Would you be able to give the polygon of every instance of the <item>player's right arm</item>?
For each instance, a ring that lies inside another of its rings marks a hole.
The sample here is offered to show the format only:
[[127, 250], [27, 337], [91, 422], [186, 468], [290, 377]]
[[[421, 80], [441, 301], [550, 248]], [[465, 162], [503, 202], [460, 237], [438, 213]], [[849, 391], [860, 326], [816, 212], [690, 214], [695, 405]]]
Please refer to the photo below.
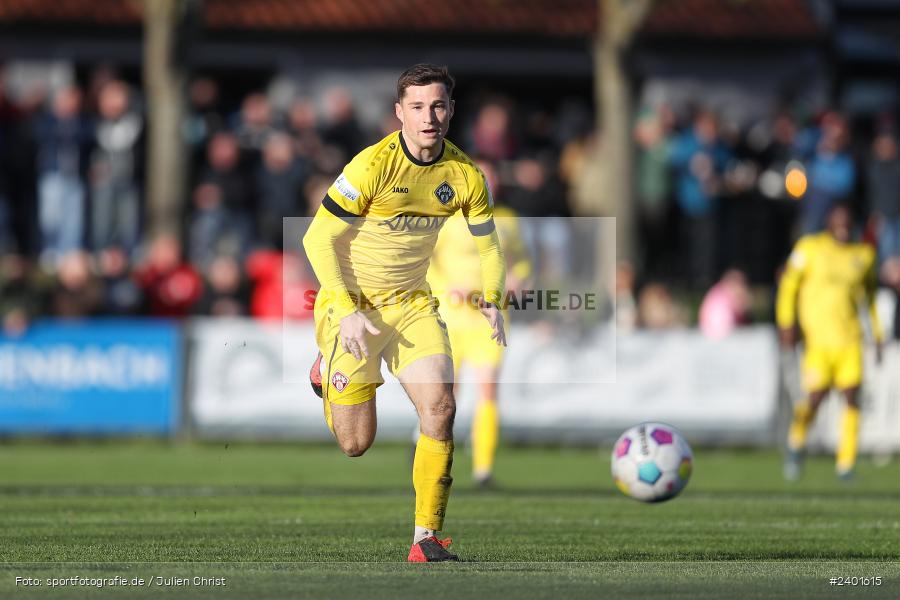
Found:
[[478, 300], [478, 308], [488, 321], [492, 331], [491, 339], [495, 340], [498, 345], [507, 346], [503, 317], [499, 307], [505, 292], [506, 267], [505, 260], [493, 218], [493, 202], [484, 176], [476, 169], [475, 175], [470, 179], [466, 202], [462, 207], [462, 211], [478, 250], [481, 271], [483, 294]]
[[810, 244], [806, 238], [801, 238], [795, 246], [788, 260], [778, 286], [776, 306], [776, 320], [782, 344], [786, 346], [793, 346], [796, 341], [797, 301], [798, 294], [810, 257]]
[[380, 332], [358, 308], [351, 296], [342, 277], [341, 269], [335, 247], [338, 240], [363, 214], [374, 194], [378, 181], [365, 167], [371, 148], [362, 152], [351, 161], [329, 189], [303, 240], [308, 259], [320, 283], [319, 294], [327, 294], [326, 299], [333, 317], [340, 320], [340, 340], [342, 348], [359, 360], [368, 353], [365, 337], [366, 330], [375, 336]]
[[320, 283], [319, 294], [327, 294], [327, 301], [335, 317], [339, 319], [356, 312], [357, 308], [343, 280], [340, 266], [335, 249], [335, 242], [350, 228], [351, 224], [332, 213], [323, 203], [318, 210], [307, 232], [303, 238], [303, 244], [312, 267]]

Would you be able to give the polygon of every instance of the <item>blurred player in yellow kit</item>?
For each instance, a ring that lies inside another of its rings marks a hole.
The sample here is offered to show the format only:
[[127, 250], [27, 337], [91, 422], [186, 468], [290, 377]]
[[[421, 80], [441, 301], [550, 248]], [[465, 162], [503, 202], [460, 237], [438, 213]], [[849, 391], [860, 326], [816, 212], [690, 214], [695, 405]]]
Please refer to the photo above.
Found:
[[[484, 488], [491, 484], [493, 469], [500, 431], [497, 397], [498, 379], [504, 348], [490, 340], [490, 328], [471, 299], [480, 292], [480, 263], [478, 250], [463, 219], [457, 216], [450, 219], [440, 233], [428, 274], [428, 281], [440, 303], [439, 310], [448, 327], [456, 382], [463, 364], [471, 369], [478, 387], [478, 392], [471, 433], [473, 478], [478, 486]], [[517, 215], [510, 208], [494, 205], [494, 218], [500, 243], [507, 263], [507, 290], [517, 290], [531, 275], [531, 264], [520, 235]], [[476, 161], [486, 179], [489, 190], [498, 190], [497, 177], [493, 165], [486, 161]], [[508, 322], [508, 314], [504, 309], [504, 319]]]
[[776, 314], [782, 345], [792, 348], [796, 342], [797, 316], [805, 345], [801, 376], [806, 398], [795, 407], [788, 437], [788, 451], [784, 472], [786, 479], [797, 480], [801, 473], [808, 429], [820, 404], [832, 388], [840, 390], [846, 402], [841, 421], [839, 445], [836, 458], [836, 472], [843, 479], [851, 478], [856, 461], [860, 415], [859, 400], [863, 360], [863, 328], [859, 314], [863, 305], [867, 308], [876, 347], [876, 356], [880, 363], [882, 335], [874, 304], [877, 281], [876, 252], [870, 245], [851, 242], [853, 219], [848, 207], [839, 204], [829, 212], [825, 232], [802, 237], [795, 245], [779, 285]]
[[320, 285], [314, 308], [318, 356], [310, 373], [311, 386], [322, 399], [326, 423], [347, 456], [360, 457], [373, 443], [376, 430], [375, 390], [381, 383], [382, 359], [400, 382], [418, 412], [420, 433], [413, 465], [415, 513], [413, 542], [408, 555], [409, 562], [438, 562], [458, 559], [448, 548], [450, 540], [437, 538], [443, 527], [452, 481], [454, 398], [450, 341], [425, 276], [441, 228], [452, 215], [460, 212], [477, 251], [481, 277], [479, 310], [488, 325], [487, 335], [495, 344], [505, 345], [505, 329], [499, 305], [505, 288], [505, 265], [494, 222], [491, 198], [483, 175], [463, 152], [445, 138], [454, 109], [452, 94], [454, 83], [446, 68], [430, 65], [415, 65], [399, 76], [395, 112], [403, 127], [358, 154], [331, 185], [302, 242]]

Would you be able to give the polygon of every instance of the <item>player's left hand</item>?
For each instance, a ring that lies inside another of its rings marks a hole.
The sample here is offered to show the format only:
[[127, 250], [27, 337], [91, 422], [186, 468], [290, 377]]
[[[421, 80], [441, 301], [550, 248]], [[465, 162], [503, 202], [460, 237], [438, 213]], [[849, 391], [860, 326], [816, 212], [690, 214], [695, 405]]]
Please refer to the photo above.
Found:
[[478, 307], [481, 313], [488, 321], [492, 329], [491, 339], [496, 341], [497, 345], [507, 346], [504, 324], [504, 320], [501, 312], [497, 304], [487, 303], [482, 296], [478, 300]]

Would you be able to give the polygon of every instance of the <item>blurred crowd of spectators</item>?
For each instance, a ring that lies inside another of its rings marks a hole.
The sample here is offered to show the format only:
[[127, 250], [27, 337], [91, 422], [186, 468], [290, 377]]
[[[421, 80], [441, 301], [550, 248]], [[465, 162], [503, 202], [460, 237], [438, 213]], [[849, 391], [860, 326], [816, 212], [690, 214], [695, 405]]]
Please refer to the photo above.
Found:
[[[219, 106], [217, 82], [207, 79], [195, 80], [190, 89], [191, 109], [183, 128], [190, 150], [190, 202], [184, 213], [185, 237], [165, 233], [149, 240], [145, 233], [144, 173], [147, 124], [140, 92], [109, 69], [97, 69], [87, 86], [67, 85], [14, 104], [0, 89], [0, 313], [7, 333], [20, 330], [30, 321], [39, 316], [147, 315], [177, 317], [200, 314], [282, 318], [282, 296], [311, 286], [301, 266], [283, 269], [286, 259], [281, 247], [281, 217], [307, 214], [307, 193], [324, 194], [323, 174], [340, 168], [337, 157], [328, 166], [324, 144], [347, 142], [353, 134], [353, 119], [320, 127], [317, 113], [300, 101], [278, 122], [263, 94], [249, 93], [235, 112]], [[297, 302], [294, 316], [303, 317], [308, 311], [305, 303]]]
[[[390, 105], [378, 126], [366, 129], [358, 118], [352, 96], [342, 88], [329, 89], [318, 102], [300, 95], [279, 111], [263, 91], [250, 91], [229, 106], [216, 79], [197, 78], [188, 89], [189, 111], [182, 130], [189, 150], [189, 184], [183, 236], [163, 234], [148, 240], [144, 220], [147, 117], [140, 89], [107, 68], [97, 68], [84, 85], [64, 85], [14, 102], [0, 84], [0, 312], [6, 332], [16, 332], [39, 316], [146, 315], [176, 317], [195, 315], [251, 315], [259, 318], [310, 317], [309, 302], [300, 300], [305, 290], [317, 287], [307, 266], [291, 252], [285, 252], [282, 218], [312, 216], [341, 168], [362, 148], [399, 127]], [[567, 232], [552, 218], [569, 216], [564, 187], [556, 173], [560, 150], [567, 141], [554, 116], [537, 110], [519, 130], [509, 99], [481, 98], [466, 122], [458, 118], [452, 137], [499, 174], [501, 184], [493, 193], [529, 217], [549, 217], [541, 226], [522, 228], [539, 256], [557, 257], [564, 253]], [[590, 126], [587, 110], [580, 111], [581, 121], [565, 128], [569, 136]]]
[[665, 105], [638, 113], [633, 135], [638, 149], [636, 178], [643, 284], [619, 290], [618, 295], [631, 296], [635, 316], [619, 318], [625, 325], [658, 328], [678, 326], [690, 322], [685, 306], [670, 289], [681, 290], [688, 302], [702, 294], [696, 313], [701, 330], [713, 337], [721, 337], [733, 328], [753, 320], [752, 283], [766, 283], [759, 319], [770, 320], [772, 307], [769, 291], [777, 279], [777, 272], [794, 242], [802, 235], [822, 231], [828, 211], [840, 202], [851, 206], [857, 218], [858, 238], [878, 247], [881, 284], [900, 294], [900, 162], [897, 125], [889, 114], [853, 127], [845, 115], [834, 110], [800, 116], [785, 108], [758, 122], [742, 125], [724, 120], [701, 106], [678, 115]]
[[[675, 269], [683, 283], [696, 289], [705, 289], [734, 262], [755, 262], [754, 267], [771, 268], [777, 261], [759, 259], [760, 254], [766, 255], [775, 249], [780, 256], [799, 235], [821, 230], [829, 208], [840, 202], [853, 202], [861, 216], [869, 211], [870, 203], [859, 200], [867, 190], [850, 145], [850, 129], [844, 116], [836, 111], [799, 119], [786, 110], [768, 118], [745, 126], [719, 119], [714, 112], [698, 106], [677, 117], [667, 106], [639, 113], [634, 133], [639, 150], [638, 161], [637, 194], [642, 238], [647, 241], [644, 265], [648, 275]], [[794, 186], [785, 185], [791, 172], [803, 180]], [[878, 159], [859, 155], [860, 162], [876, 164]], [[772, 274], [763, 272], [761, 279], [769, 279]]]
[[[0, 85], [0, 311], [6, 331], [16, 331], [38, 316], [147, 315], [178, 317], [193, 315], [251, 315], [261, 318], [309, 318], [308, 302], [291, 301], [316, 284], [304, 264], [284, 248], [282, 217], [313, 216], [333, 179], [358, 150], [400, 127], [389, 107], [376, 127], [362, 125], [349, 92], [335, 87], [316, 100], [299, 95], [279, 110], [263, 91], [251, 91], [228, 105], [215, 79], [198, 77], [188, 86], [189, 112], [182, 129], [189, 151], [189, 183], [182, 238], [166, 234], [148, 240], [144, 220], [146, 113], [140, 90], [107, 68], [98, 68], [84, 85], [66, 85], [13, 103]], [[675, 111], [665, 105], [640, 111], [635, 118], [635, 182], [639, 257], [618, 268], [616, 289], [620, 326], [657, 329], [707, 321], [714, 336], [753, 319], [753, 284], [774, 284], [777, 269], [799, 235], [821, 229], [827, 210], [837, 202], [851, 201], [866, 239], [878, 244], [886, 283], [900, 289], [900, 244], [900, 160], [894, 123], [886, 118], [876, 122], [873, 133], [859, 135], [839, 111], [799, 116], [786, 109], [756, 123], [732, 124], [702, 106]], [[587, 104], [563, 101], [550, 111], [502, 96], [470, 97], [454, 122], [450, 137], [496, 176], [495, 201], [515, 209], [522, 218], [522, 232], [541, 280], [559, 279], [577, 254], [566, 217], [613, 215], [593, 174], [602, 146]]]

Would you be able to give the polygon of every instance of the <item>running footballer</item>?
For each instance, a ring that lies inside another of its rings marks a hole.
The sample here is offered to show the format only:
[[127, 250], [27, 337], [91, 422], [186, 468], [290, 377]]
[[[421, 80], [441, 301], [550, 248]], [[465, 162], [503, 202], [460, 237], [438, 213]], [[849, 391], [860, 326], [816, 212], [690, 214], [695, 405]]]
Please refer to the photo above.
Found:
[[799, 322], [805, 344], [801, 377], [806, 397], [796, 406], [788, 436], [788, 453], [784, 468], [785, 477], [792, 481], [800, 478], [806, 443], [807, 433], [820, 405], [832, 388], [840, 391], [846, 403], [841, 420], [839, 445], [836, 456], [836, 473], [842, 479], [852, 478], [857, 456], [860, 415], [859, 394], [863, 373], [863, 327], [858, 316], [862, 307], [868, 312], [878, 360], [881, 354], [882, 334], [875, 307], [875, 292], [877, 283], [875, 250], [871, 246], [851, 240], [853, 221], [849, 208], [839, 204], [829, 212], [826, 231], [800, 238], [793, 250], [779, 285], [777, 301], [777, 321], [783, 345], [791, 349], [796, 342], [795, 325]]
[[376, 430], [375, 389], [382, 384], [381, 360], [400, 381], [418, 413], [420, 433], [416, 448], [412, 475], [415, 492], [414, 537], [407, 559], [413, 563], [457, 560], [448, 549], [450, 539], [439, 539], [452, 483], [454, 399], [453, 390], [453, 363], [446, 325], [442, 321], [425, 277], [440, 229], [450, 216], [460, 211], [478, 248], [483, 292], [477, 303], [490, 328], [490, 338], [500, 345], [506, 345], [503, 317], [498, 307], [505, 288], [505, 265], [494, 223], [492, 201], [483, 175], [465, 154], [445, 138], [454, 110], [452, 95], [454, 81], [445, 67], [421, 64], [407, 70], [399, 77], [395, 112], [403, 127], [356, 155], [328, 191], [302, 243], [320, 284], [314, 311], [317, 344], [320, 352], [311, 372], [311, 383], [323, 400], [325, 419], [345, 455], [359, 457], [373, 444]]

